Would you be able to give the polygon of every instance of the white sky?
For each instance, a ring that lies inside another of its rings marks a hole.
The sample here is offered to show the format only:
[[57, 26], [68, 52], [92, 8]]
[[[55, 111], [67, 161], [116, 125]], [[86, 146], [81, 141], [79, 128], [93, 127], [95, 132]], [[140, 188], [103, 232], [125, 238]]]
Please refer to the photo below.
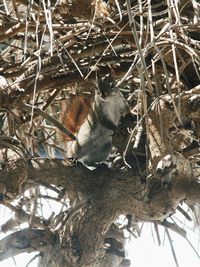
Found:
[[[141, 237], [137, 239], [132, 238], [131, 242], [127, 242], [127, 249], [132, 263], [131, 267], [176, 267], [171, 250], [168, 239], [164, 231], [163, 227], [159, 227], [162, 245], [160, 246], [156, 245], [157, 242], [154, 231], [154, 237], [152, 237], [152, 224], [146, 223], [143, 228]], [[184, 239], [177, 234], [170, 231], [171, 238], [172, 238], [177, 259], [180, 267], [200, 267], [200, 260], [194, 251], [185, 239]], [[188, 237], [193, 245], [197, 250], [198, 247], [198, 234], [189, 233]]]

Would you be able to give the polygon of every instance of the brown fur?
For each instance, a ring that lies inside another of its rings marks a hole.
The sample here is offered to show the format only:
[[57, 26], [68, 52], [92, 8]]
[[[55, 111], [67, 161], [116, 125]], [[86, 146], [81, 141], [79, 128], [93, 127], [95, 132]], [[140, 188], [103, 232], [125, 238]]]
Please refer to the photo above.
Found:
[[[67, 100], [69, 101], [63, 101], [61, 105], [61, 120], [63, 124], [71, 133], [75, 135], [78, 131], [86, 119], [90, 111], [92, 102], [93, 102], [93, 98], [85, 98], [82, 96], [72, 96]], [[62, 134], [63, 142], [64, 140], [68, 141], [72, 141], [70, 137], [64, 134]]]
[[129, 109], [128, 103], [126, 101], [123, 97], [118, 88], [115, 87], [115, 83], [111, 76], [106, 77], [102, 80], [98, 80], [97, 86], [94, 97], [72, 96], [64, 102], [61, 108], [62, 112], [61, 115], [63, 124], [70, 132], [76, 136], [76, 140], [72, 141], [68, 136], [63, 136], [63, 144], [66, 151], [66, 157], [78, 160], [88, 167], [94, 167], [99, 163], [105, 161], [112, 149], [112, 135], [113, 131], [119, 124], [121, 118], [126, 115]]

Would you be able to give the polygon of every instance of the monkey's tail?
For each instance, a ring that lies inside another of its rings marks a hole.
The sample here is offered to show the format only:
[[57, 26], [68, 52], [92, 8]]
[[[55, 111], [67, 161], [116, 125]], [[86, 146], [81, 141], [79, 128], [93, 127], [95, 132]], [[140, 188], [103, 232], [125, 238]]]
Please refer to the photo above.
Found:
[[[68, 100], [64, 101], [62, 101], [61, 106], [61, 121], [64, 126], [73, 134], [76, 135], [76, 134], [86, 119], [90, 111], [92, 102], [93, 102], [93, 98], [85, 98], [81, 96], [71, 96]], [[72, 139], [68, 136], [63, 133], [60, 134], [62, 134], [62, 138], [66, 141], [71, 141]]]

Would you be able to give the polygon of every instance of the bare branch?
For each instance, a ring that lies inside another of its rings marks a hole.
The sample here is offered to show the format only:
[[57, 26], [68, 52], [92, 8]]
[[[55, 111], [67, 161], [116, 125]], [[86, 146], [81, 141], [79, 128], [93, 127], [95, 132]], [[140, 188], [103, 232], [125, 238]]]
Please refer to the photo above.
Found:
[[1, 261], [8, 258], [8, 257], [12, 257], [18, 255], [19, 253], [26, 252], [31, 253], [29, 252], [38, 251], [44, 252], [46, 251], [52, 246], [55, 244], [56, 240], [56, 236], [48, 230], [29, 229], [25, 229], [20, 231], [19, 231], [9, 235], [4, 238], [4, 239], [0, 240], [0, 261]]

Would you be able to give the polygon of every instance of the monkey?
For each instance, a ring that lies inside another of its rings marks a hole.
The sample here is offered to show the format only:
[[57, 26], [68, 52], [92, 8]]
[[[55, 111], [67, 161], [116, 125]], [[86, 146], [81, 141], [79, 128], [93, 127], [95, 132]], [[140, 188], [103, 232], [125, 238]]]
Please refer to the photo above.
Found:
[[109, 76], [102, 79], [98, 79], [97, 85], [95, 91], [94, 99], [84, 99], [79, 96], [75, 97], [72, 101], [70, 107], [67, 112], [63, 113], [62, 118], [62, 122], [66, 128], [76, 136], [76, 140], [74, 141], [68, 139], [66, 144], [67, 148], [67, 154], [68, 158], [76, 159], [86, 166], [95, 167], [97, 164], [105, 161], [110, 153], [112, 148], [112, 136], [113, 132], [117, 127], [122, 117], [123, 117], [129, 112], [129, 107], [127, 102], [115, 84], [113, 77]]

